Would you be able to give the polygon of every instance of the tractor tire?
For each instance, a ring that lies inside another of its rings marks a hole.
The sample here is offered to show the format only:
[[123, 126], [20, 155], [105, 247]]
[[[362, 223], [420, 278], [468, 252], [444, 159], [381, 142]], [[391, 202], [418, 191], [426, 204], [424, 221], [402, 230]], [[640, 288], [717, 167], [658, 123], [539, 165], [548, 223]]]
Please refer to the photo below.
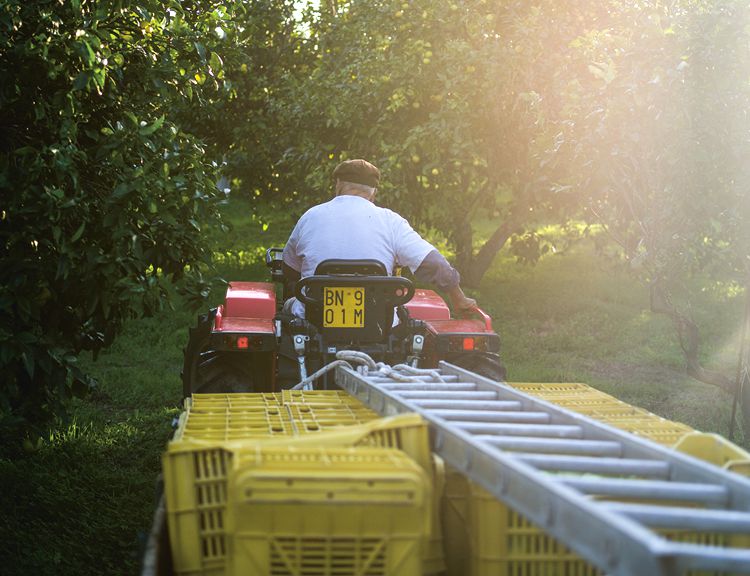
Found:
[[184, 351], [184, 360], [182, 373], [183, 391], [183, 397], [187, 397], [194, 393], [226, 393], [253, 392], [253, 360], [250, 353], [223, 351], [216, 351], [210, 345], [210, 328], [212, 315], [199, 317], [198, 326], [190, 329], [188, 345]]
[[507, 375], [506, 369], [498, 358], [479, 354], [464, 354], [448, 360], [450, 362], [458, 366], [494, 381], [504, 382]]

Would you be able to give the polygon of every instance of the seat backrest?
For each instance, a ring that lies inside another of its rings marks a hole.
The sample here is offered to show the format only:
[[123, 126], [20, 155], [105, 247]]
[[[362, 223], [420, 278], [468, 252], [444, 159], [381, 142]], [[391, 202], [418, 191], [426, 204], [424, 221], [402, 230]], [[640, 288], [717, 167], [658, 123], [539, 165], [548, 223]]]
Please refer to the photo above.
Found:
[[304, 278], [297, 283], [296, 296], [306, 307], [306, 319], [315, 326], [327, 344], [387, 342], [393, 323], [394, 308], [409, 301], [414, 293], [413, 283], [405, 278], [388, 276], [382, 263], [375, 260], [327, 260], [318, 265], [315, 275]]
[[315, 275], [337, 274], [335, 275], [346, 274], [388, 276], [387, 270], [384, 264], [378, 260], [372, 259], [359, 259], [355, 260], [339, 259], [328, 259], [319, 263], [315, 271]]

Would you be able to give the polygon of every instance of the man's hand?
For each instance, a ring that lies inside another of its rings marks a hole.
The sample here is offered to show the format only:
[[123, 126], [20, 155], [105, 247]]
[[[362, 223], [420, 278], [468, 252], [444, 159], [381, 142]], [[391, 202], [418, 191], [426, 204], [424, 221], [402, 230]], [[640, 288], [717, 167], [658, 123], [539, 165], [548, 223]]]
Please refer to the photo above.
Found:
[[467, 297], [459, 286], [457, 286], [449, 291], [449, 296], [452, 307], [456, 312], [464, 312], [477, 308], [477, 303], [475, 299]]

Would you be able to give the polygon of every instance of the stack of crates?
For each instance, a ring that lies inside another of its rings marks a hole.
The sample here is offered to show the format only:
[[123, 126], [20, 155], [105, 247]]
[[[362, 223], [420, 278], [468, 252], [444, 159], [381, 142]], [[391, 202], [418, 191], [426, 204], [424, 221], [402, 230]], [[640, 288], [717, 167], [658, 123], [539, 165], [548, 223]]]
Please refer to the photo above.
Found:
[[[546, 575], [593, 576], [602, 573], [521, 516], [511, 510], [482, 488], [469, 481], [458, 472], [448, 467], [442, 509], [445, 531], [446, 558], [448, 576], [539, 576]], [[716, 437], [712, 446], [689, 426], [667, 420], [581, 383], [508, 383], [516, 389], [663, 445], [670, 446], [689, 454], [750, 476], [750, 454], [737, 452], [738, 448], [725, 440], [723, 450], [716, 450]], [[745, 537], [689, 533], [668, 533], [666, 537], [681, 541], [726, 546], [749, 545]], [[724, 462], [716, 461], [717, 453], [722, 454]]]
[[694, 431], [690, 426], [665, 419], [645, 410], [635, 407], [612, 396], [581, 383], [509, 383], [518, 390], [587, 416], [633, 434], [667, 446], [672, 446], [685, 435]]
[[348, 394], [329, 391], [286, 391], [276, 394], [193, 395], [180, 418], [178, 428], [163, 457], [168, 526], [175, 571], [180, 576], [238, 574], [317, 576], [325, 574], [360, 574], [390, 576], [439, 572], [444, 568], [437, 499], [433, 494], [435, 473], [425, 422], [415, 413], [383, 419]]

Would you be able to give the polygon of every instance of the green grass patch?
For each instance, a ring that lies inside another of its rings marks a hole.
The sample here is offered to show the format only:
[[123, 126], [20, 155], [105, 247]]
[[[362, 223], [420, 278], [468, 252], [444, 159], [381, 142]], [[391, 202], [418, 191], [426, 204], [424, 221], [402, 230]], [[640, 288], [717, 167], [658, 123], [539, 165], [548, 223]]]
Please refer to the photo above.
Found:
[[[5, 505], [0, 520], [0, 563], [3, 573], [38, 576], [64, 574], [133, 574], [138, 570], [141, 542], [150, 525], [161, 453], [171, 433], [181, 396], [182, 349], [196, 314], [182, 308], [178, 300], [177, 309], [130, 322], [114, 345], [96, 361], [84, 357], [81, 362], [101, 383], [93, 395], [72, 405], [73, 422], [53, 428], [37, 452], [0, 460], [0, 487]], [[535, 267], [518, 266], [506, 252], [500, 255], [474, 296], [494, 318], [494, 327], [501, 334], [503, 355], [511, 381], [586, 382], [633, 404], [700, 429], [727, 434], [731, 398], [721, 392], [685, 377], [681, 353], [670, 323], [649, 313], [647, 290], [623, 273], [595, 257], [592, 246], [582, 243], [567, 253], [547, 256]], [[267, 280], [263, 257], [267, 247], [283, 244], [294, 223], [288, 215], [260, 214], [250, 201], [234, 200], [224, 208], [232, 227], [227, 231], [210, 231], [220, 275], [227, 280]], [[738, 294], [708, 290], [694, 311], [703, 329], [705, 362], [732, 375], [742, 303]], [[209, 304], [214, 305], [223, 300], [223, 283], [217, 282]]]

